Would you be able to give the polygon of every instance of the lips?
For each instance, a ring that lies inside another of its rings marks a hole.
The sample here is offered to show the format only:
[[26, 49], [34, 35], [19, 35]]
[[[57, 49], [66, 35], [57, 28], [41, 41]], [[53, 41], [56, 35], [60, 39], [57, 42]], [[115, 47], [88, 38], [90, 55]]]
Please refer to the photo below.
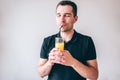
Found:
[[66, 24], [61, 24], [61, 28], [62, 27], [66, 26]]

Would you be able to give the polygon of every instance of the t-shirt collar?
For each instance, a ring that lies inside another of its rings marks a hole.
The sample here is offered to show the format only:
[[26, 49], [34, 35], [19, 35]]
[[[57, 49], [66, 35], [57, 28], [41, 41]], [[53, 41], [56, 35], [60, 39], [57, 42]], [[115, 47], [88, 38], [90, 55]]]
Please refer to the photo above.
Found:
[[[74, 43], [77, 39], [77, 34], [78, 34], [75, 29], [74, 32], [72, 39], [68, 42], [67, 43], [68, 43], [71, 42], [69, 43]], [[56, 37], [60, 37], [60, 32], [58, 32], [56, 36]]]

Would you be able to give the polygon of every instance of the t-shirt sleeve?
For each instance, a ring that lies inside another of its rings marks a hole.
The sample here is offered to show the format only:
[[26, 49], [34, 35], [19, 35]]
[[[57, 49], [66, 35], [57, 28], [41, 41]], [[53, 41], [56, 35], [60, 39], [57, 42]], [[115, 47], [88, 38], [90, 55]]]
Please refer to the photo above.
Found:
[[47, 48], [47, 41], [46, 37], [43, 41], [41, 48], [40, 54], [40, 58], [48, 59], [46, 58], [48, 58], [48, 54], [49, 50]]
[[88, 44], [86, 56], [86, 60], [91, 60], [96, 59], [96, 51], [94, 43], [91, 37], [89, 37], [88, 40]]

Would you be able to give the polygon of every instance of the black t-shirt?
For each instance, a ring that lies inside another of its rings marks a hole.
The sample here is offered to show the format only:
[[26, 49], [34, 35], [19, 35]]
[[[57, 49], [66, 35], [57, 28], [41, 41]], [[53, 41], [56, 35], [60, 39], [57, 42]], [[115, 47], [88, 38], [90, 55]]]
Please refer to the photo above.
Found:
[[[76, 32], [75, 30], [72, 38], [69, 42], [65, 43], [65, 50], [68, 50], [74, 58], [75, 58], [84, 64], [87, 65], [86, 61], [89, 60], [97, 59], [96, 58], [96, 53], [94, 44], [92, 38], [88, 36], [86, 36]], [[87, 80], [81, 76], [71, 67], [58, 64], [54, 64], [54, 65], [49, 75], [48, 76], [48, 80]], [[44, 39], [41, 49], [40, 56], [40, 58], [48, 59], [48, 55], [51, 50], [51, 49], [55, 47], [55, 37], [56, 37], [61, 34], [59, 33], [48, 37]]]

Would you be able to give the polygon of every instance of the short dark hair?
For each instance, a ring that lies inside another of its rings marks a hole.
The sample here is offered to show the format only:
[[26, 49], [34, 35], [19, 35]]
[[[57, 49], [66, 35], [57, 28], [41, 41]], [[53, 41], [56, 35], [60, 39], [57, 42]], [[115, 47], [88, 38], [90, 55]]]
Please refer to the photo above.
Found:
[[58, 6], [61, 5], [70, 5], [73, 9], [74, 18], [76, 15], [77, 17], [77, 5], [73, 2], [69, 0], [64, 0], [60, 1], [57, 5], [56, 8], [57, 11]]

